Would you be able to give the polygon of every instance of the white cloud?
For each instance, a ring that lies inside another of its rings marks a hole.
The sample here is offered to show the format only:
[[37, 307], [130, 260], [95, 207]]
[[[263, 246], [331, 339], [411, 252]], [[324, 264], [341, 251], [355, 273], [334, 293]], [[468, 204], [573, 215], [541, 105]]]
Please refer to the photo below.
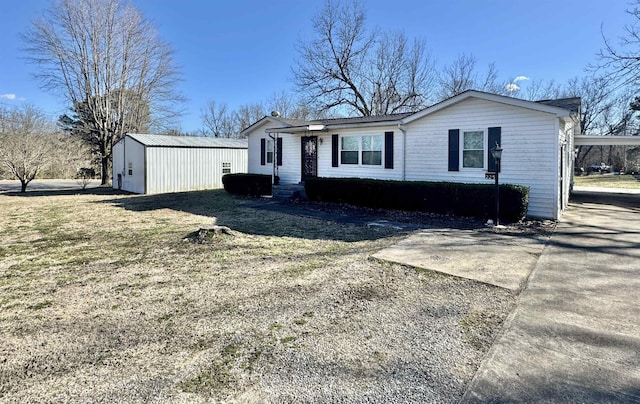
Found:
[[518, 76], [512, 81], [515, 83], [519, 81], [530, 80], [530, 78], [526, 76]]
[[16, 100], [16, 94], [0, 94], [0, 99]]
[[514, 92], [519, 90], [520, 88], [517, 84], [513, 83], [510, 83], [506, 85], [505, 88], [508, 92]]

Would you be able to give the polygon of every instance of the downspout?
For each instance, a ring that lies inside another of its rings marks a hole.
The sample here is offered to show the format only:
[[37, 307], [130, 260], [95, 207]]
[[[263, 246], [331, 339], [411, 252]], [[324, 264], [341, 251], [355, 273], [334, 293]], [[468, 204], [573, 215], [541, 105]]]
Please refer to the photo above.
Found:
[[276, 185], [278, 185], [279, 181], [275, 179], [278, 177], [278, 169], [277, 160], [278, 152], [277, 145], [278, 133], [275, 133], [275, 135], [270, 134], [269, 132], [269, 136], [273, 141], [273, 168], [272, 170], [273, 174], [273, 178], [272, 183]]
[[402, 168], [402, 181], [406, 181], [406, 135], [406, 130], [404, 126], [403, 126], [402, 123], [398, 124], [398, 128], [403, 134], [403, 148]]

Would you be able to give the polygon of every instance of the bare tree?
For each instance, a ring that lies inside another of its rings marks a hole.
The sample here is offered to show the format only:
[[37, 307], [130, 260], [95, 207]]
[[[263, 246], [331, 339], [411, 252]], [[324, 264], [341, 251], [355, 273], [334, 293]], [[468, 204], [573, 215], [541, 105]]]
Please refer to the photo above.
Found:
[[439, 90], [438, 95], [440, 100], [446, 99], [471, 89], [499, 94], [507, 94], [507, 83], [499, 81], [497, 68], [494, 63], [489, 64], [485, 75], [480, 75], [477, 69], [477, 60], [475, 56], [471, 55], [461, 54], [450, 64], [445, 66], [440, 73], [439, 78]]
[[42, 17], [35, 20], [24, 36], [29, 60], [38, 66], [37, 76], [44, 88], [62, 94], [70, 103], [78, 119], [78, 131], [88, 138], [95, 139], [94, 145], [101, 158], [103, 184], [107, 183], [112, 152], [111, 146], [127, 131], [137, 131], [149, 124], [158, 126], [176, 116], [175, 105], [182, 98], [174, 91], [178, 75], [174, 66], [171, 47], [159, 38], [153, 26], [131, 4], [118, 0], [57, 0]]
[[265, 105], [267, 106], [266, 111], [278, 111], [282, 116], [287, 118], [305, 120], [317, 118], [319, 117], [314, 112], [312, 106], [304, 101], [293, 96], [289, 92], [282, 91], [279, 93], [275, 93], [265, 101]]
[[33, 107], [27, 106], [21, 109], [14, 109], [0, 108], [0, 164], [21, 182], [21, 192], [25, 192], [28, 184], [37, 176], [39, 172], [51, 162], [52, 152], [56, 148], [52, 139], [53, 125], [49, 122], [44, 114]]
[[319, 111], [337, 110], [347, 114], [364, 116], [400, 112], [422, 108], [430, 101], [432, 64], [422, 42], [415, 42], [411, 47], [403, 34], [381, 34], [377, 29], [368, 30], [366, 26], [366, 15], [363, 4], [357, 0], [327, 0], [323, 9], [313, 20], [315, 38], [307, 42], [300, 42], [298, 48], [299, 57], [293, 71], [294, 82], [309, 103], [316, 105]]
[[265, 116], [265, 108], [262, 104], [258, 103], [251, 104], [246, 104], [242, 105], [233, 113], [236, 131], [237, 135], [243, 130]]
[[530, 101], [534, 101], [554, 99], [560, 98], [562, 93], [562, 86], [552, 79], [548, 80], [532, 79], [526, 86], [525, 90], [520, 91], [520, 88], [514, 95]]
[[625, 12], [634, 18], [634, 23], [624, 26], [625, 32], [625, 36], [620, 37], [618, 42], [617, 47], [603, 34], [604, 47], [598, 53], [599, 64], [590, 67], [595, 71], [603, 71], [607, 73], [608, 78], [622, 86], [630, 85], [637, 86], [640, 84], [640, 27], [638, 23], [640, 22], [640, 0], [634, 0], [633, 7]]
[[[615, 85], [609, 78], [601, 76], [590, 76], [571, 79], [563, 90], [561, 96], [566, 97], [581, 97], [580, 122], [582, 133], [586, 135], [602, 136], [611, 135], [622, 135], [627, 133], [630, 128], [637, 126], [637, 117], [634, 110], [630, 109], [630, 102], [632, 95], [628, 92], [615, 91]], [[576, 159], [576, 164], [581, 167], [587, 162], [587, 158], [595, 150], [593, 146], [580, 146]], [[599, 158], [599, 162], [605, 160], [603, 152]]]
[[218, 104], [214, 101], [210, 101], [201, 112], [201, 117], [203, 122], [205, 135], [216, 137], [228, 138], [233, 137], [238, 133], [237, 129], [234, 124], [233, 114], [229, 112], [227, 105], [223, 103]]

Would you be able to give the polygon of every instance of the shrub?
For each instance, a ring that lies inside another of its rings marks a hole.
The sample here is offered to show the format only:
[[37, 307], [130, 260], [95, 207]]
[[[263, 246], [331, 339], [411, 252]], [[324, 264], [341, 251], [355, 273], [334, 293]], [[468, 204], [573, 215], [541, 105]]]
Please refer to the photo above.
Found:
[[268, 195], [272, 194], [272, 180], [270, 175], [256, 174], [227, 174], [222, 177], [222, 182], [225, 190], [230, 193], [240, 195], [249, 195], [253, 196]]
[[[310, 200], [343, 203], [374, 208], [381, 208], [407, 210], [414, 210], [437, 213], [486, 218], [493, 218], [495, 210], [495, 184], [475, 184], [443, 182], [390, 181], [353, 178], [312, 178], [305, 180], [305, 193]], [[515, 222], [525, 218], [528, 206], [529, 188], [522, 186], [503, 183], [500, 187], [500, 220]]]

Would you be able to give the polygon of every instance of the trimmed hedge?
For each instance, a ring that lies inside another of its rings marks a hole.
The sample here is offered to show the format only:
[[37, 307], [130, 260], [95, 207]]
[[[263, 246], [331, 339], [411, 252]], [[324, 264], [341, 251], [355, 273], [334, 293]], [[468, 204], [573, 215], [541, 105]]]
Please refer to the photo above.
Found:
[[251, 174], [241, 173], [243, 174], [225, 174], [222, 178], [222, 182], [225, 190], [230, 193], [240, 195], [249, 195], [254, 196], [267, 195], [271, 195], [272, 191], [272, 179], [271, 175]]
[[[315, 178], [305, 179], [305, 192], [309, 200], [344, 203], [374, 208], [426, 211], [435, 213], [486, 218], [493, 218], [495, 214], [495, 184], [477, 184], [442, 182], [392, 181], [354, 178]], [[528, 187], [508, 184], [500, 184], [500, 219], [510, 222], [521, 221], [526, 215], [528, 206], [529, 192]]]

